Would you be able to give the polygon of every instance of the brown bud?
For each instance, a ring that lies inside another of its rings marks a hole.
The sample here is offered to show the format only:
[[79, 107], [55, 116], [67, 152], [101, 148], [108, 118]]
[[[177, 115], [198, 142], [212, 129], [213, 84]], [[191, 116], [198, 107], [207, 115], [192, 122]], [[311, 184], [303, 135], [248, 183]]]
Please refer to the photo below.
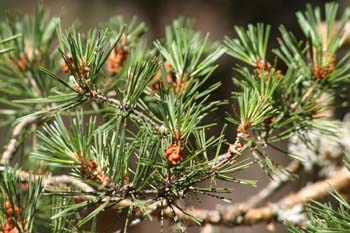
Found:
[[249, 139], [250, 138], [250, 134], [246, 132], [243, 132], [243, 136], [241, 136], [245, 139]]
[[20, 56], [22, 57], [17, 61], [17, 64], [21, 71], [26, 71], [28, 68], [28, 63], [25, 57], [24, 56]]
[[256, 62], [256, 67], [259, 69], [265, 69], [266, 67], [266, 62], [262, 59]]
[[172, 165], [176, 165], [179, 162], [183, 160], [185, 155], [184, 153], [184, 149], [179, 145], [173, 144], [169, 144], [167, 149], [165, 151], [165, 155], [168, 159], [168, 160]]
[[89, 164], [89, 168], [94, 169], [95, 169], [99, 166], [98, 165], [96, 161], [90, 161]]

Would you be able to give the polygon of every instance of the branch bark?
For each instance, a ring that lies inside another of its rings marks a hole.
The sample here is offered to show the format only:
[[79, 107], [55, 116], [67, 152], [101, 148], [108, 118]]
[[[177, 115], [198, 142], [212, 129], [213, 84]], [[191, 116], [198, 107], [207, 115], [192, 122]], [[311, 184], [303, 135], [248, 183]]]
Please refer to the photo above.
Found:
[[[178, 218], [189, 226], [195, 224], [189, 215], [202, 220], [202, 225], [209, 224], [221, 226], [230, 227], [245, 225], [252, 225], [262, 222], [281, 221], [290, 220], [293, 216], [290, 215], [301, 215], [301, 213], [305, 204], [312, 200], [318, 201], [328, 197], [333, 190], [340, 191], [349, 191], [350, 185], [350, 173], [344, 168], [335, 173], [335, 175], [329, 178], [312, 184], [303, 188], [298, 192], [289, 194], [277, 202], [269, 204], [263, 207], [257, 208], [250, 208], [246, 209], [236, 205], [226, 206], [213, 210], [194, 208], [189, 208], [185, 209], [186, 214], [181, 210], [173, 206], [173, 208]], [[173, 212], [167, 205], [167, 203], [160, 204], [160, 200], [150, 205], [146, 206], [144, 212], [135, 212], [135, 216], [139, 215], [140, 216], [130, 223], [132, 225], [136, 225], [141, 222], [145, 213], [148, 214], [159, 217], [160, 215], [161, 207], [163, 207], [164, 218], [173, 219]], [[126, 207], [132, 205], [132, 200], [127, 199], [120, 201], [117, 198], [118, 202], [113, 208], [117, 208]], [[83, 201], [90, 198], [86, 196], [76, 196], [75, 201]], [[106, 197], [110, 200], [113, 200], [113, 197]]]
[[[82, 191], [87, 192], [94, 192], [95, 190], [87, 184], [80, 180], [74, 177], [67, 175], [59, 175], [57, 176], [52, 176], [44, 177], [43, 179], [43, 183], [44, 187], [50, 186], [52, 187], [56, 187], [67, 188], [67, 185], [71, 185], [78, 188]], [[29, 172], [25, 171], [19, 171], [19, 175], [20, 175], [22, 181], [28, 181], [31, 174]], [[38, 175], [32, 174], [32, 177], [36, 178], [41, 177]]]
[[13, 130], [10, 141], [2, 155], [0, 162], [2, 164], [9, 163], [11, 160], [17, 149], [18, 141], [20, 136], [26, 128], [27, 128], [34, 123], [36, 123], [39, 119], [38, 115], [37, 117], [28, 117], [23, 120], [17, 124]]
[[[331, 194], [329, 193], [333, 190], [342, 191], [350, 188], [350, 173], [344, 168], [343, 168], [330, 178], [320, 181], [305, 187], [296, 193], [292, 193], [283, 198], [279, 201], [260, 208], [254, 208], [242, 209], [238, 206], [235, 205], [231, 206], [226, 206], [216, 210], [192, 209], [187, 210], [188, 213], [203, 220], [203, 224], [210, 224], [231, 227], [237, 225], [250, 225], [262, 222], [269, 222], [273, 220], [282, 221], [287, 219], [283, 212], [293, 208], [298, 205], [303, 205], [307, 203], [311, 200], [321, 200]], [[180, 219], [189, 224], [192, 222], [190, 217], [179, 210], [175, 209], [179, 219]], [[171, 217], [171, 211], [167, 209], [165, 212], [167, 217]]]

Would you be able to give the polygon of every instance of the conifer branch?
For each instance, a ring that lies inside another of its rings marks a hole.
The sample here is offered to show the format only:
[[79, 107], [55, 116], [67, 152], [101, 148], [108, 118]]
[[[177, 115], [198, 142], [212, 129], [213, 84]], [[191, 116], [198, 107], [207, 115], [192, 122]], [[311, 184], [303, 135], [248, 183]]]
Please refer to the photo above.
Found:
[[[51, 187], [60, 188], [75, 187], [84, 192], [88, 193], [92, 193], [95, 191], [92, 187], [80, 180], [74, 177], [67, 175], [58, 175], [56, 176], [52, 176], [44, 177], [43, 179], [43, 183], [44, 187]], [[28, 180], [28, 176], [29, 174], [27, 172], [21, 171], [20, 174], [22, 181]]]
[[30, 127], [33, 124], [38, 122], [40, 118], [41, 117], [35, 116], [31, 117], [29, 117], [25, 118], [18, 123], [14, 128], [9, 142], [5, 148], [5, 150], [2, 155], [0, 163], [2, 164], [9, 163], [11, 160], [17, 149], [19, 139], [22, 134], [26, 128]]
[[[325, 180], [319, 181], [305, 187], [295, 193], [289, 194], [276, 203], [271, 203], [266, 206], [257, 208], [242, 208], [242, 206], [221, 206], [220, 209], [214, 210], [210, 210], [191, 208], [186, 210], [187, 213], [201, 220], [201, 224], [209, 224], [230, 227], [244, 225], [249, 225], [256, 224], [261, 222], [280, 221], [282, 222], [288, 220], [284, 214], [284, 212], [298, 205], [304, 205], [312, 200], [321, 200], [331, 195], [330, 192], [334, 190], [341, 191], [348, 190], [350, 186], [350, 173], [344, 168], [336, 173], [335, 175]], [[193, 224], [192, 220], [180, 210], [175, 210], [179, 218], [189, 224]], [[165, 210], [165, 215], [169, 218], [171, 218], [171, 214], [170, 210]]]
[[[313, 200], [321, 200], [331, 195], [330, 192], [334, 190], [339, 191], [349, 190], [350, 184], [350, 173], [344, 168], [337, 172], [331, 177], [321, 181], [316, 182], [301, 189], [298, 192], [289, 194], [278, 201], [274, 203], [270, 203], [266, 206], [257, 208], [251, 207], [246, 208], [244, 205], [237, 205], [221, 206], [214, 210], [191, 208], [185, 209], [186, 214], [177, 208], [174, 209], [179, 219], [189, 225], [194, 224], [193, 217], [200, 220], [201, 225], [209, 224], [228, 227], [232, 227], [246, 225], [251, 225], [263, 222], [267, 223], [271, 221], [278, 221], [283, 222], [288, 220], [288, 215], [284, 214], [288, 211], [299, 205], [304, 205]], [[172, 219], [172, 211], [168, 208], [166, 204], [161, 205], [159, 201], [146, 207], [146, 215], [150, 214], [156, 216], [160, 214], [161, 207], [163, 209], [165, 217]], [[114, 207], [117, 209], [123, 207], [130, 206], [133, 202], [130, 200], [124, 200], [117, 203]], [[86, 197], [82, 196], [77, 196], [75, 200], [80, 201], [86, 200]], [[133, 221], [132, 225], [136, 225], [142, 221], [143, 218]], [[293, 214], [302, 214], [301, 212]]]
[[[268, 53], [271, 26], [262, 24], [248, 25], [247, 29], [235, 26], [236, 38], [225, 38], [224, 45], [209, 42], [209, 35], [194, 31], [190, 20], [179, 19], [166, 29], [164, 38], [155, 41], [151, 49], [141, 37], [146, 26], [133, 20], [128, 25], [121, 17], [115, 18], [102, 27], [89, 30], [86, 34], [78, 32], [74, 25], [65, 31], [61, 29], [60, 18], [49, 18], [40, 4], [34, 17], [10, 17], [0, 27], [0, 34], [6, 38], [0, 38], [0, 101], [8, 108], [0, 111], [5, 120], [1, 125], [9, 124], [19, 117], [11, 133], [10, 140], [1, 157], [0, 178], [0, 231], [37, 232], [39, 226], [56, 233], [63, 229], [78, 233], [91, 224], [91, 232], [95, 232], [99, 213], [111, 208], [127, 213], [124, 230], [143, 221], [150, 215], [164, 217], [173, 221], [181, 232], [186, 231], [182, 224], [211, 224], [230, 227], [274, 221], [300, 223], [305, 220], [304, 207], [313, 200], [319, 200], [330, 195], [331, 190], [341, 191], [350, 185], [350, 177], [340, 160], [348, 139], [340, 122], [330, 119], [326, 110], [333, 107], [333, 99], [342, 98], [348, 101], [350, 70], [350, 52], [343, 54], [338, 51], [350, 39], [347, 31], [350, 8], [345, 9], [342, 17], [337, 19], [338, 4], [327, 2], [323, 15], [320, 8], [307, 6], [305, 12], [298, 12], [297, 16], [303, 35], [302, 42], [281, 25], [280, 29], [279, 48], [272, 50], [275, 56], [273, 63]], [[232, 95], [238, 102], [238, 116], [228, 116], [227, 120], [236, 126], [237, 139], [231, 144], [225, 140], [226, 124], [219, 134], [208, 136], [208, 129], [217, 124], [203, 121], [207, 116], [226, 100], [211, 101], [211, 95], [222, 84], [218, 81], [208, 87], [208, 81], [217, 66], [217, 60], [225, 53], [240, 61], [233, 70], [241, 77], [233, 80], [240, 89]], [[228, 202], [227, 198], [219, 195], [232, 191], [226, 186], [220, 187], [204, 184], [203, 181], [216, 179], [228, 182], [254, 185], [255, 181], [236, 178], [235, 173], [246, 168], [256, 162], [273, 180], [256, 195], [240, 204], [220, 206], [213, 210], [183, 206], [180, 201], [192, 195], [207, 195]], [[328, 177], [266, 206], [258, 207], [270, 196], [289, 181], [300, 168], [309, 169], [319, 165], [319, 177]], [[271, 159], [267, 147], [290, 156], [294, 160], [285, 168]], [[343, 147], [336, 145], [338, 152], [329, 159], [321, 149], [322, 144], [331, 145], [330, 138], [338, 140]], [[21, 143], [32, 136], [35, 149], [23, 142], [21, 161], [11, 167], [10, 163]], [[55, 120], [32, 131], [27, 128], [53, 116]], [[290, 151], [281, 150], [275, 142], [290, 141]], [[34, 175], [25, 171], [29, 162], [31, 168], [41, 167], [40, 173]], [[34, 213], [45, 212], [45, 223], [41, 226]], [[253, 155], [241, 161], [242, 153], [249, 150]], [[342, 207], [350, 208], [346, 202], [334, 194]], [[294, 142], [299, 149], [297, 154], [291, 150]], [[57, 48], [51, 44], [56, 36], [58, 40]], [[75, 118], [71, 110], [79, 108]], [[90, 100], [93, 106], [82, 105]], [[225, 142], [229, 148], [223, 153]], [[48, 214], [43, 208], [54, 210]], [[336, 220], [326, 216], [327, 221]]]
[[120, 101], [111, 97], [95, 93], [92, 93], [89, 97], [97, 100], [102, 101], [115, 106], [120, 110], [129, 114], [135, 115], [137, 118], [145, 122], [151, 126], [163, 136], [166, 135], [166, 130], [164, 125], [161, 125], [157, 123], [150, 117], [144, 113], [135, 109], [131, 108], [130, 109], [127, 105], [123, 105]]

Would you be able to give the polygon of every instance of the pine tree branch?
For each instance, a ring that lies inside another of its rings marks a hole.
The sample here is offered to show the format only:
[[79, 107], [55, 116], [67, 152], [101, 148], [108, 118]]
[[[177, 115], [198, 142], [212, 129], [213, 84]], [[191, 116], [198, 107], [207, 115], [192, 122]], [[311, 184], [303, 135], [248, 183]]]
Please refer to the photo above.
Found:
[[[67, 175], [60, 175], [56, 176], [52, 176], [44, 177], [43, 179], [43, 183], [44, 187], [50, 186], [51, 187], [60, 187], [65, 188], [69, 185], [71, 185], [79, 189], [84, 192], [93, 192], [95, 191], [92, 187], [80, 180], [74, 177]], [[30, 175], [31, 174], [26, 171], [19, 171], [19, 175], [20, 175], [22, 181], [28, 181]], [[40, 177], [40, 175], [33, 175], [34, 179]]]
[[[244, 207], [235, 205], [222, 207], [215, 210], [210, 210], [189, 208], [185, 211], [191, 215], [202, 220], [202, 224], [210, 224], [231, 227], [241, 225], [250, 225], [262, 222], [268, 222], [273, 220], [282, 221], [286, 220], [286, 212], [296, 206], [301, 204], [305, 204], [310, 200], [319, 200], [329, 196], [333, 188], [338, 191], [343, 190], [348, 188], [350, 184], [350, 174], [345, 168], [340, 170], [333, 176], [327, 179], [323, 180], [302, 188], [299, 192], [290, 194], [283, 198], [279, 201], [260, 208]], [[44, 179], [44, 184], [49, 185], [58, 186], [64, 184], [71, 184], [79, 188], [83, 191], [89, 192], [94, 191], [93, 189], [75, 178], [63, 175], [65, 176], [55, 176]], [[165, 216], [170, 219], [174, 216], [170, 208], [158, 201], [150, 205], [146, 206], [146, 213], [159, 216], [161, 207], [163, 207]], [[178, 209], [173, 207], [179, 219], [189, 225], [193, 224], [192, 220], [189, 216]], [[211, 165], [216, 166], [222, 163], [231, 157], [229, 153], [224, 153]], [[133, 203], [132, 200], [126, 199], [115, 204], [115, 208], [119, 208], [129, 206]], [[298, 170], [299, 164], [295, 163], [291, 163], [288, 167], [292, 170]], [[79, 201], [89, 199], [89, 196], [77, 196], [74, 200]], [[138, 224], [143, 218], [139, 218], [132, 222], [132, 226]], [[251, 206], [255, 205], [257, 201], [249, 201]], [[259, 200], [264, 199], [266, 195], [260, 195]], [[28, 174], [22, 173], [24, 181]], [[111, 201], [114, 197], [108, 197]], [[268, 192], [276, 189], [272, 188]]]
[[[334, 189], [338, 191], [349, 189], [350, 185], [350, 173], [344, 168], [343, 168], [330, 178], [312, 184], [303, 188], [296, 193], [293, 193], [286, 196], [279, 201], [260, 208], [250, 208], [246, 210], [242, 210], [235, 205], [233, 206], [226, 206], [216, 210], [194, 209], [194, 208], [186, 210], [189, 214], [201, 219], [203, 224], [210, 224], [230, 227], [238, 225], [250, 225], [262, 222], [268, 222], [274, 220], [283, 221], [287, 219], [284, 213], [300, 204], [305, 204], [311, 200], [320, 200], [330, 195], [330, 192]], [[190, 217], [179, 210], [175, 210], [178, 218], [184, 221], [190, 225], [192, 221]], [[164, 214], [169, 218], [171, 218], [172, 214], [170, 210], [166, 209]]]
[[[236, 206], [242, 210], [245, 210], [256, 207], [258, 205], [269, 198], [278, 190], [288, 183], [292, 178], [293, 173], [297, 172], [298, 171], [302, 168], [302, 164], [298, 161], [296, 160], [292, 160], [285, 169], [290, 173], [282, 172], [280, 172], [274, 176], [274, 179], [269, 182], [265, 187], [256, 194], [252, 196], [247, 200], [241, 203], [235, 204], [235, 206]], [[205, 225], [201, 231], [201, 233], [213, 232], [217, 232], [214, 230], [216, 229], [213, 225], [209, 223]]]
[[147, 123], [151, 126], [162, 135], [166, 135], [166, 130], [164, 125], [161, 125], [157, 123], [150, 117], [144, 113], [135, 109], [130, 108], [127, 106], [122, 104], [119, 100], [106, 96], [99, 94], [93, 92], [92, 94], [91, 92], [91, 98], [113, 105], [117, 107], [122, 111], [126, 112], [135, 116], [143, 121]]
[[218, 156], [214, 159], [211, 161], [210, 161], [208, 165], [209, 169], [214, 170], [218, 167], [219, 167], [229, 161], [235, 156], [240, 156], [242, 151], [245, 149], [243, 147], [242, 149], [242, 144], [239, 143], [240, 139], [237, 135], [237, 137], [234, 144], [225, 143], [229, 145], [229, 147], [227, 152]]
[[28, 117], [23, 120], [17, 124], [13, 130], [10, 141], [2, 155], [0, 163], [2, 164], [9, 163], [11, 160], [17, 149], [19, 138], [23, 131], [31, 125], [37, 122], [40, 118], [39, 116], [35, 116], [31, 117]]
[[[263, 222], [278, 221], [284, 221], [292, 217], [291, 215], [300, 215], [300, 213], [293, 212], [293, 209], [299, 210], [298, 206], [306, 204], [311, 200], [321, 200], [329, 196], [331, 191], [335, 190], [340, 191], [348, 190], [350, 186], [350, 173], [344, 168], [337, 172], [334, 176], [324, 180], [316, 182], [303, 188], [296, 193], [292, 193], [286, 196], [279, 201], [259, 208], [255, 208], [241, 209], [238, 205], [226, 206], [212, 210], [192, 208], [185, 209], [186, 213], [176, 208], [174, 208], [176, 214], [179, 219], [188, 225], [194, 225], [193, 219], [189, 215], [202, 220], [201, 225], [208, 224], [229, 227], [247, 225], [251, 225]], [[163, 207], [163, 213], [166, 218], [172, 219], [173, 213], [171, 209], [164, 202], [161, 206], [160, 201], [158, 201], [146, 207], [146, 213], [155, 216], [159, 216], [161, 208]], [[132, 200], [126, 199], [117, 203], [113, 208], [119, 208], [129, 206], [132, 204]], [[139, 212], [143, 217], [136, 218], [130, 225], [134, 226], [141, 222], [146, 214]], [[82, 201], [87, 199], [84, 196], [80, 196], [75, 198], [76, 201]]]
[[45, 186], [56, 186], [56, 187], [63, 184], [68, 185], [72, 185], [76, 187], [85, 192], [94, 192], [95, 190], [89, 186], [89, 185], [78, 179], [74, 177], [67, 175], [60, 175], [58, 176], [52, 176], [47, 178], [43, 180], [45, 182], [43, 182]]

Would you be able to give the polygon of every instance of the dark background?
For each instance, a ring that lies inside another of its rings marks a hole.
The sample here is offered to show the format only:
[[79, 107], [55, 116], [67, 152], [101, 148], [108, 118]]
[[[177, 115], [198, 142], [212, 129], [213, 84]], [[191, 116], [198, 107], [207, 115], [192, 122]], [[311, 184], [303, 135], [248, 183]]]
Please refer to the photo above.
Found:
[[[298, 35], [300, 31], [295, 16], [296, 11], [303, 10], [307, 1], [297, 0], [267, 0], [263, 1], [255, 0], [220, 0], [216, 1], [204, 0], [197, 1], [193, 0], [161, 0], [151, 1], [141, 0], [119, 1], [106, 0], [100, 1], [74, 0], [46, 0], [43, 5], [54, 15], [61, 15], [63, 24], [68, 27], [74, 20], [79, 19], [82, 31], [101, 23], [116, 15], [121, 15], [128, 19], [136, 15], [139, 20], [145, 22], [149, 30], [146, 36], [150, 41], [162, 36], [166, 25], [179, 16], [189, 17], [195, 20], [196, 29], [204, 32], [210, 32], [211, 40], [222, 40], [225, 35], [233, 36], [233, 25], [239, 25], [245, 26], [249, 23], [263, 22], [272, 25], [271, 47], [275, 46], [275, 39], [278, 35], [278, 26], [284, 23], [285, 27]], [[257, 187], [253, 187], [241, 185], [233, 185], [235, 189], [230, 196], [234, 203], [242, 201], [262, 188], [268, 182], [268, 178], [258, 166], [254, 166], [249, 169], [240, 173], [239, 176], [248, 179], [255, 179], [259, 181]], [[224, 83], [213, 98], [218, 99], [228, 99], [233, 88], [232, 79], [233, 74], [232, 69], [234, 60], [226, 55], [220, 61], [220, 66], [212, 79], [220, 79]], [[11, 1], [0, 0], [0, 17], [4, 15], [5, 9], [16, 10], [26, 13], [33, 14], [36, 6], [36, 1], [21, 0]], [[217, 232], [238, 232], [242, 233], [267, 232], [265, 224], [261, 224], [253, 227], [243, 227], [228, 229], [217, 229]], [[155, 218], [153, 222], [148, 221], [130, 230], [130, 232], [159, 232], [159, 223]], [[111, 232], [111, 223], [123, 221], [107, 212], [101, 219], [102, 227], [101, 232]], [[273, 196], [271, 200], [278, 200], [285, 193], [301, 186], [303, 181], [293, 181], [290, 186], [286, 187], [279, 193]], [[212, 209], [221, 201], [208, 197], [203, 197], [198, 205], [205, 208]], [[219, 110], [214, 117], [221, 125], [224, 120], [225, 112], [232, 114], [232, 103]], [[287, 156], [274, 151], [271, 156], [282, 164], [286, 164], [288, 160]], [[226, 137], [232, 142], [234, 138], [234, 129], [232, 125], [227, 131]], [[350, 5], [350, 0], [339, 1], [341, 12], [345, 6]], [[287, 232], [283, 226], [277, 226], [276, 232]], [[323, 5], [324, 1], [308, 1], [314, 5]], [[201, 228], [191, 227], [190, 232], [199, 232]], [[171, 231], [167, 227], [164, 232]]]

